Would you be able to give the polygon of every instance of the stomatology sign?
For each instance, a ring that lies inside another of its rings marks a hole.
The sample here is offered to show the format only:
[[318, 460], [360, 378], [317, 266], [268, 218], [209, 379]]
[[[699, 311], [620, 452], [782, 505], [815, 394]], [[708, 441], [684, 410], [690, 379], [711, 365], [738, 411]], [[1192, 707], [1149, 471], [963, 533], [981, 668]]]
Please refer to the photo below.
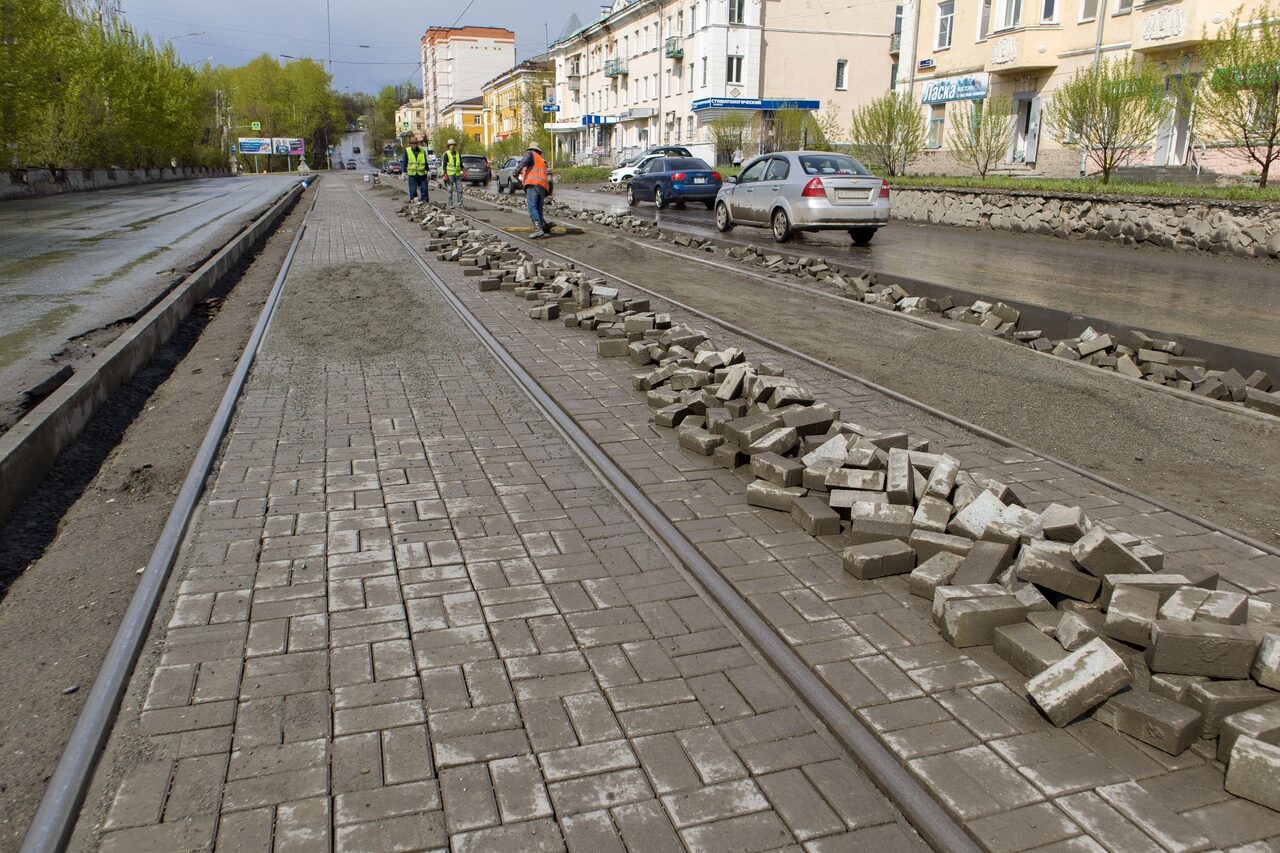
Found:
[[989, 75], [985, 73], [959, 75], [931, 80], [923, 84], [921, 102], [925, 104], [933, 104], [959, 100], [981, 100], [986, 98], [989, 90]]

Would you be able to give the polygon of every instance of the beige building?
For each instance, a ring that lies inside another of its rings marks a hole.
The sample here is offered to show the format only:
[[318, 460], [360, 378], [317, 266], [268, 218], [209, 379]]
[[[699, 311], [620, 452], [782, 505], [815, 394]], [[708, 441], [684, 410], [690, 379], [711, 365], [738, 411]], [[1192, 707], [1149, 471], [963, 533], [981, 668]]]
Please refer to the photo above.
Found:
[[402, 138], [419, 138], [424, 135], [426, 129], [423, 99], [411, 99], [397, 108], [395, 115], [396, 134]]
[[[1042, 119], [1054, 91], [1077, 70], [1089, 66], [1096, 58], [1133, 57], [1138, 64], [1153, 63], [1172, 94], [1181, 78], [1201, 73], [1195, 53], [1207, 27], [1212, 33], [1239, 3], [1233, 0], [913, 0], [904, 13], [902, 62], [896, 83], [919, 101], [929, 127], [928, 150], [914, 168], [920, 172], [964, 173], [947, 151], [947, 129], [959, 107], [989, 94], [1012, 97], [1012, 132], [1002, 171], [1063, 176], [1080, 174], [1080, 153], [1064, 148], [1048, 131]], [[1168, 99], [1168, 115], [1149, 149], [1135, 155], [1134, 164], [1240, 171], [1244, 164], [1230, 160], [1196, 136], [1191, 109], [1171, 94]]]
[[832, 102], [846, 126], [850, 109], [885, 92], [893, 75], [891, 50], [895, 5], [891, 0], [872, 0], [838, 10], [819, 0], [616, 0], [591, 24], [570, 27], [550, 49], [556, 72], [556, 114], [546, 126], [557, 135], [559, 152], [579, 161], [611, 163], [654, 144], [679, 144], [711, 162], [715, 150], [706, 124], [719, 116], [737, 112], [768, 127], [775, 110], [790, 107], [819, 111]]
[[482, 141], [486, 147], [514, 136], [528, 137], [535, 129], [525, 105], [544, 101], [544, 87], [554, 82], [554, 66], [546, 54], [525, 61], [505, 71], [484, 83], [481, 90], [483, 101]]
[[481, 142], [483, 133], [482, 100], [479, 96], [449, 103], [440, 111], [438, 125], [443, 127], [456, 128], [465, 136], [477, 142]]
[[497, 27], [465, 26], [461, 27], [430, 27], [421, 38], [422, 73], [426, 130], [428, 134], [440, 121], [441, 113], [448, 105], [480, 96], [483, 83], [515, 64], [515, 34], [510, 30]]

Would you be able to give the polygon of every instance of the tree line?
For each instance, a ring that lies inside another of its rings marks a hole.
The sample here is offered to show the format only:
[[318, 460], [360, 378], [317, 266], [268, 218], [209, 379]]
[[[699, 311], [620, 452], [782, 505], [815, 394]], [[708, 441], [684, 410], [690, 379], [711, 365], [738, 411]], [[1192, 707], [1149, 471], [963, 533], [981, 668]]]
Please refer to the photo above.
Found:
[[[0, 59], [0, 133], [7, 167], [84, 168], [121, 167], [226, 166], [237, 136], [285, 136], [306, 138], [309, 163], [324, 167], [324, 144], [347, 123], [342, 105], [330, 88], [330, 76], [319, 62], [298, 59], [282, 65], [266, 53], [241, 67], [192, 67], [180, 61], [171, 44], [156, 44], [150, 37], [136, 33], [124, 19], [93, 4], [60, 0], [0, 0], [0, 31], [4, 35]], [[264, 158], [266, 168], [284, 168], [285, 157]], [[261, 131], [252, 131], [251, 121], [261, 121]]]

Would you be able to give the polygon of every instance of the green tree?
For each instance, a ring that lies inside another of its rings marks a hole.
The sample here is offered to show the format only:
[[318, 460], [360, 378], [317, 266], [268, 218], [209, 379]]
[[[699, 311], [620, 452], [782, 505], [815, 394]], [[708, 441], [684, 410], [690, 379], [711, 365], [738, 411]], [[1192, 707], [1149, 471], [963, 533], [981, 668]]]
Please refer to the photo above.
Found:
[[705, 123], [708, 136], [713, 145], [715, 153], [715, 164], [719, 166], [731, 165], [734, 152], [740, 152], [745, 156], [752, 145], [754, 126], [753, 122], [746, 114], [734, 111], [726, 113]]
[[815, 119], [815, 125], [827, 147], [834, 147], [845, 141], [846, 131], [841, 122], [838, 107], [834, 101], [828, 101], [823, 110]]
[[1167, 111], [1163, 84], [1151, 63], [1144, 63], [1140, 69], [1129, 56], [1116, 59], [1104, 59], [1096, 65], [1080, 69], [1054, 93], [1044, 121], [1056, 139], [1065, 147], [1083, 151], [1102, 173], [1103, 183], [1107, 183], [1115, 169], [1125, 164], [1151, 143]]
[[1280, 18], [1280, 9], [1264, 2], [1246, 19], [1241, 6], [1199, 47], [1205, 73], [1192, 95], [1198, 125], [1229, 146], [1226, 151], [1256, 164], [1261, 168], [1260, 187], [1267, 188], [1270, 168], [1280, 157]]
[[856, 152], [861, 157], [891, 176], [904, 174], [910, 163], [918, 157], [925, 144], [926, 132], [923, 118], [917, 106], [908, 94], [888, 93], [852, 112], [849, 135]]
[[462, 128], [452, 125], [437, 125], [432, 132], [430, 138], [430, 148], [438, 156], [442, 157], [447, 148], [447, 143], [450, 138], [456, 141], [456, 150], [460, 153], [466, 152], [471, 145], [476, 144], [475, 140], [464, 132]]
[[948, 137], [949, 146], [954, 157], [984, 177], [992, 166], [1006, 154], [1012, 131], [1012, 99], [1008, 96], [992, 96], [984, 100], [974, 100], [963, 104], [957, 103], [953, 105], [953, 118]]

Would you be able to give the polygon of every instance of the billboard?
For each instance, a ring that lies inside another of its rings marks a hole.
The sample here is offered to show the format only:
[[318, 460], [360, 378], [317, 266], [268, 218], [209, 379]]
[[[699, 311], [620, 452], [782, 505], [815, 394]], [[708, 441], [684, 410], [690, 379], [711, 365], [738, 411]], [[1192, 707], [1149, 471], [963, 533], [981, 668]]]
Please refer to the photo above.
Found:
[[287, 138], [277, 137], [272, 139], [272, 152], [278, 155], [289, 155], [301, 157], [304, 153], [304, 142], [302, 138]]
[[272, 154], [272, 142], [271, 138], [242, 137], [238, 139], [238, 149], [241, 154]]
[[986, 98], [989, 90], [989, 75], [985, 73], [978, 73], [940, 78], [928, 81], [923, 84], [921, 102], [925, 104], [935, 104], [958, 100], [981, 100]]

